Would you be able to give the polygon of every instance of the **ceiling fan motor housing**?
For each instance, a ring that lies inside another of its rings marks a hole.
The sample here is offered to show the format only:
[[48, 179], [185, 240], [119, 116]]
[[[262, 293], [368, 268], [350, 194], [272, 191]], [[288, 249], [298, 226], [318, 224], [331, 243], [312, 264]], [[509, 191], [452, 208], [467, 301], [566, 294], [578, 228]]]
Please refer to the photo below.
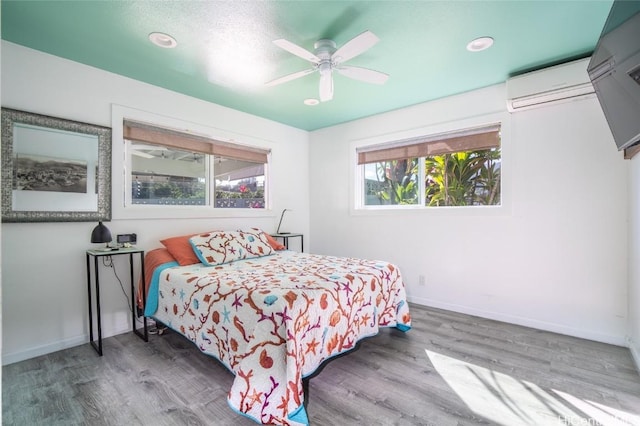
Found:
[[314, 52], [319, 58], [324, 59], [321, 55], [327, 56], [329, 58], [336, 50], [336, 44], [334, 41], [327, 39], [322, 39], [314, 42], [314, 47], [315, 51]]

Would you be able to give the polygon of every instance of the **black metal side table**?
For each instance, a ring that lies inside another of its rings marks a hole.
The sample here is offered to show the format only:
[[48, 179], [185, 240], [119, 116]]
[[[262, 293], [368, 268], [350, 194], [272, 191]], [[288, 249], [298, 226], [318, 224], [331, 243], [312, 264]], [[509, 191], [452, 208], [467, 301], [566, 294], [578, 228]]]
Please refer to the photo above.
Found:
[[274, 233], [276, 234], [271, 234], [272, 237], [282, 239], [284, 245], [287, 250], [289, 249], [289, 239], [292, 238], [300, 238], [300, 242], [301, 252], [304, 252], [303, 238], [303, 234], [299, 233]]
[[[134, 271], [133, 262], [134, 254], [139, 254], [140, 258], [141, 279], [143, 283], [145, 282], [144, 263], [144, 250], [135, 248], [122, 248], [115, 250], [94, 249], [86, 251], [88, 298], [89, 320], [90, 343], [100, 356], [103, 356], [102, 345], [102, 335], [101, 318], [100, 295], [99, 268], [98, 259], [110, 256], [129, 255], [131, 294], [132, 322], [133, 332], [143, 340], [148, 342], [148, 333], [147, 318], [143, 316], [143, 333], [136, 326], [136, 310], [134, 280]], [[94, 340], [93, 312], [91, 276], [91, 258], [93, 258], [93, 268], [95, 276], [95, 294], [97, 321], [97, 340]]]

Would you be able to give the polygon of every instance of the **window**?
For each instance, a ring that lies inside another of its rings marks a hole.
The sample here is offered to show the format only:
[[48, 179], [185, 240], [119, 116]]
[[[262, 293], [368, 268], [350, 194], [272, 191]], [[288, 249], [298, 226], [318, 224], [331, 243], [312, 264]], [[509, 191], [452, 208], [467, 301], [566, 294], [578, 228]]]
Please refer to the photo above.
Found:
[[409, 158], [407, 159], [384, 161], [379, 161], [372, 163], [364, 164], [365, 188], [365, 205], [411, 205], [420, 204], [420, 192], [421, 184], [419, 180], [420, 158]]
[[265, 208], [265, 164], [261, 164], [253, 162], [218, 157], [214, 159], [215, 179], [215, 206], [227, 208]]
[[129, 167], [126, 178], [130, 189], [127, 205], [173, 205], [212, 206], [216, 208], [239, 208], [264, 209], [266, 204], [265, 189], [269, 154], [267, 150], [229, 143], [136, 122], [125, 120], [123, 130]]
[[357, 148], [357, 154], [361, 180], [361, 206], [409, 206], [422, 207], [500, 205], [501, 171], [500, 125], [491, 125], [444, 134], [418, 138], [379, 145]]

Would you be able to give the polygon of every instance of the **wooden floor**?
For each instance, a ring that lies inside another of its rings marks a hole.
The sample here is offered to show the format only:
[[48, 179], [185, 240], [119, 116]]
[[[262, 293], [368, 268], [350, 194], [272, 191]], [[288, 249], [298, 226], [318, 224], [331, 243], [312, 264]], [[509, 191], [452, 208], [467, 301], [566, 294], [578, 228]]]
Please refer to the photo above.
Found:
[[[376, 336], [365, 340], [358, 351], [333, 361], [310, 383], [310, 400], [307, 411], [312, 425], [640, 425], [640, 378], [627, 349], [436, 309], [412, 305], [413, 329], [406, 334], [394, 329], [384, 329]], [[3, 367], [2, 384], [3, 425], [254, 425], [252, 421], [237, 414], [227, 405], [226, 394], [233, 380], [233, 375], [213, 359], [200, 353], [194, 345], [175, 333], [150, 336], [149, 344], [130, 333], [104, 339], [104, 356], [100, 358], [88, 344]]]

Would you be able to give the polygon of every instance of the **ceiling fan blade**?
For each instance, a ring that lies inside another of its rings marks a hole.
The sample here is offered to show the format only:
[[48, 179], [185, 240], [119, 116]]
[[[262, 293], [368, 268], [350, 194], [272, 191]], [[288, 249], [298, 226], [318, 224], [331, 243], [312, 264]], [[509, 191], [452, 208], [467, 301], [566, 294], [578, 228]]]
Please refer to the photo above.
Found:
[[320, 58], [319, 58], [314, 54], [307, 50], [289, 41], [284, 39], [279, 39], [272, 42], [277, 45], [277, 46], [301, 58], [316, 64], [320, 62]]
[[137, 156], [148, 159], [154, 158], [154, 156], [145, 152], [135, 150], [131, 150], [131, 154]]
[[284, 76], [265, 83], [265, 86], [269, 87], [281, 84], [307, 75], [316, 72], [314, 68], [300, 71], [290, 74]]
[[329, 70], [328, 72], [321, 72], [320, 76], [319, 93], [320, 101], [323, 102], [329, 101], [333, 99], [333, 81], [332, 74]]
[[167, 148], [163, 146], [146, 144], [137, 143], [131, 145], [132, 150], [150, 150], [163, 151], [167, 151], [168, 149]]
[[332, 58], [336, 63], [341, 63], [359, 55], [369, 49], [379, 41], [379, 38], [369, 30], [367, 30], [347, 42], [333, 53]]
[[388, 74], [381, 72], [365, 68], [353, 66], [340, 66], [334, 69], [344, 76], [369, 83], [376, 84], [384, 84], [387, 80], [389, 76]]

